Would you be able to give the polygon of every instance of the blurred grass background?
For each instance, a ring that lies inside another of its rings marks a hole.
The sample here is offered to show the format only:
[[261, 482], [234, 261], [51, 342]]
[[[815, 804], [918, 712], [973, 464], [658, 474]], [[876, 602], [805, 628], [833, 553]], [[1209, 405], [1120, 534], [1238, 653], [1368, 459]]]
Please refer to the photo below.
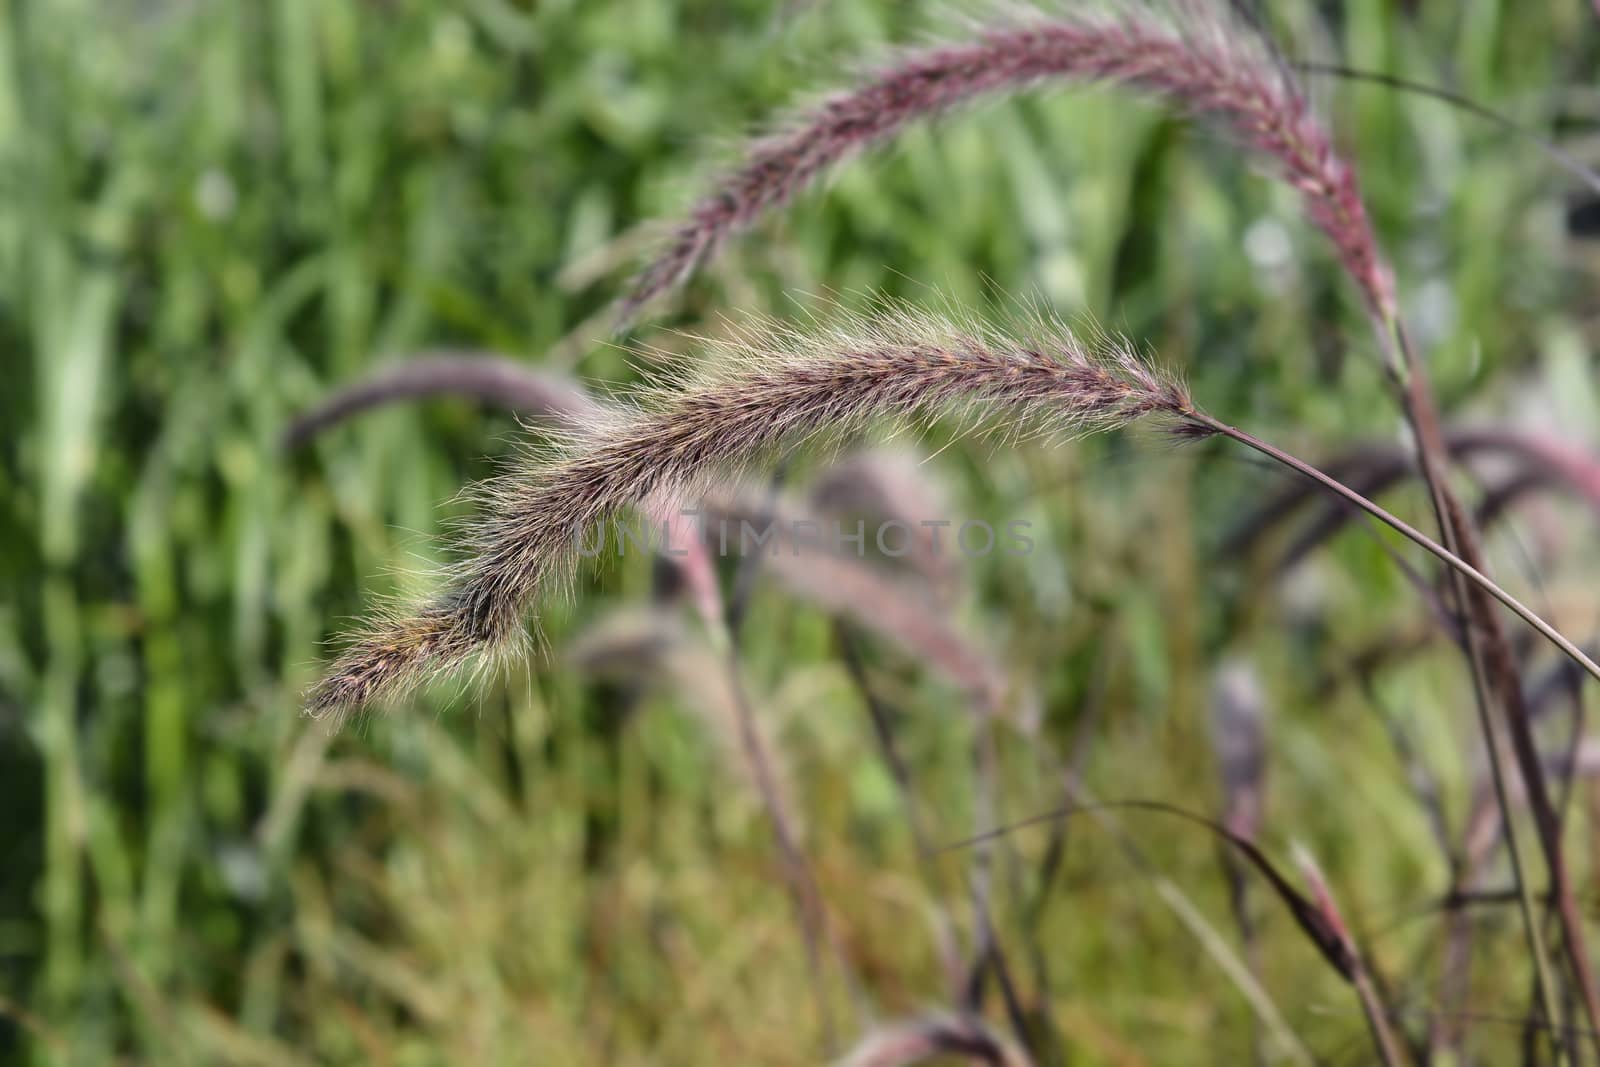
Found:
[[[400, 406], [335, 429], [298, 454], [277, 447], [290, 415], [379, 363], [437, 347], [494, 350], [606, 384], [633, 381], [633, 356], [606, 342], [605, 307], [641, 249], [640, 223], [678, 210], [733, 140], [882, 50], [944, 24], [924, 5], [886, 0], [468, 0], [0, 1], [0, 575], [0, 1059], [22, 1063], [816, 1063], [827, 1051], [765, 819], [718, 758], [687, 690], [653, 689], [632, 715], [616, 691], [563, 667], [561, 650], [597, 618], [648, 595], [647, 560], [599, 570], [543, 620], [548, 646], [508, 680], [448, 686], [331, 739], [297, 712], [326, 647], [375, 596], [422, 587], [462, 485], [495, 469], [518, 440], [511, 418], [457, 401]], [[1227, 523], [1279, 481], [1227, 452], [1098, 439], [1069, 446], [960, 444], [929, 465], [962, 515], [1033, 521], [1038, 551], [976, 561], [959, 618], [1036, 702], [1040, 726], [1002, 735], [1003, 814], [1019, 818], [1060, 802], [1037, 749], [1079, 753], [1096, 793], [1215, 808], [1205, 709], [1211, 670], [1228, 655], [1249, 655], [1272, 707], [1268, 848], [1307, 843], [1408, 1004], [1430, 995], [1438, 923], [1388, 924], [1448, 885], [1381, 721], [1356, 686], [1326, 698], [1314, 679], [1422, 608], [1375, 542], [1356, 529], [1276, 586], [1214, 552]], [[1206, 131], [1123, 93], [1049, 91], [918, 130], [738, 243], [674, 305], [663, 326], [714, 330], [717, 314], [780, 314], [878, 292], [1005, 312], [1019, 296], [1126, 331], [1186, 374], [1209, 409], [1313, 457], [1398, 432], [1360, 312], [1292, 200]], [[1596, 432], [1594, 252], [1568, 228], [1574, 183], [1509, 134], [1387, 88], [1317, 83], [1362, 174], [1411, 318], [1453, 422], [1527, 423], [1585, 444]], [[845, 1034], [944, 1000], [927, 918], [933, 898], [824, 614], [763, 584], [744, 628], [744, 676], [791, 769], [808, 850], [859, 983], [829, 982]], [[1000, 903], [1001, 943], [1049, 958], [1049, 1017], [1065, 1061], [1086, 1064], [1240, 1062], [1254, 1047], [1249, 1009], [1106, 831], [1084, 822], [1037, 918]], [[1455, 88], [1583, 151], [1597, 122], [1595, 15], [1582, 3], [1362, 2], [1273, 4], [1272, 20], [1299, 50]], [[872, 671], [894, 695], [918, 791], [940, 842], [972, 827], [966, 719], [952, 691], [888, 647], [873, 646]], [[1478, 758], [1460, 660], [1440, 647], [1379, 676], [1380, 697], [1415, 733], [1459, 816]], [[1366, 1055], [1356, 1006], [1285, 919], [1263, 906], [1263, 983], [1306, 1044], [1337, 1062]], [[1192, 828], [1131, 814], [1122, 819], [1152, 864], [1232, 937], [1215, 845]], [[1593, 620], [1594, 537], [1582, 513], [1552, 508], [1564, 551], [1539, 563], [1557, 617], [1582, 637]], [[1528, 973], [1511, 916], [1488, 916], [1475, 988], [1482, 1004], [1521, 1004]], [[1516, 545], [1495, 542], [1500, 571], [1527, 585]], [[1015, 841], [1024, 882], [1043, 843], [1037, 832]], [[1483, 1049], [1516, 1048], [1516, 1027], [1484, 1027]], [[693, 358], [682, 335], [657, 327], [643, 339]]]

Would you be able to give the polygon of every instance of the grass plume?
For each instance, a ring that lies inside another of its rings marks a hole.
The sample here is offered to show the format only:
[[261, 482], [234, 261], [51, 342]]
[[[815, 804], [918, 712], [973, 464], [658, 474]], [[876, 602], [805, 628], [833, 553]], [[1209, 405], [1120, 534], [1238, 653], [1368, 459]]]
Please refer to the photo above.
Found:
[[472, 554], [443, 593], [416, 610], [383, 619], [341, 656], [308, 697], [312, 713], [341, 712], [411, 688], [432, 674], [501, 648], [522, 633], [522, 615], [535, 598], [569, 574], [583, 533], [627, 507], [694, 495], [713, 476], [740, 473], [821, 437], [860, 432], [886, 419], [927, 417], [962, 408], [992, 414], [1009, 433], [1056, 430], [1082, 434], [1160, 416], [1203, 434], [1214, 432], [1193, 420], [1191, 401], [1183, 385], [1153, 369], [1125, 345], [1106, 341], [1092, 347], [1062, 328], [1043, 323], [1027, 340], [889, 309], [873, 317], [844, 320], [837, 328], [805, 336], [763, 325], [722, 344], [704, 378], [678, 389], [660, 388], [626, 416], [599, 416], [606, 424], [585, 429], [552, 461], [539, 459], [487, 488], [488, 509], [468, 539]]
[[645, 305], [683, 282], [730, 237], [790, 200], [835, 165], [889, 141], [917, 121], [940, 116], [967, 104], [1052, 83], [1127, 85], [1190, 113], [1216, 120], [1246, 147], [1273, 164], [1281, 177], [1301, 193], [1308, 218], [1333, 241], [1341, 263], [1361, 288], [1369, 310], [1385, 322], [1395, 317], [1392, 284], [1365, 211], [1353, 168], [1340, 155], [1302, 88], [1264, 39], [1233, 17], [1221, 0], [1193, 0], [1164, 9], [1133, 2], [1116, 11], [1099, 10], [1057, 15], [1031, 14], [977, 29], [971, 40], [906, 51], [851, 88], [835, 93], [745, 148], [736, 164], [712, 184], [670, 233], [661, 252], [643, 267], [618, 307], [619, 327], [627, 327]]
[[1026, 339], [891, 308], [871, 317], [845, 318], [833, 329], [806, 335], [767, 324], [731, 335], [704, 377], [675, 389], [663, 385], [632, 412], [596, 415], [596, 424], [571, 435], [565, 452], [487, 486], [488, 513], [472, 528], [472, 554], [443, 593], [414, 611], [383, 619], [339, 658], [307, 699], [312, 714], [340, 713], [409, 689], [430, 676], [506, 646], [522, 632], [522, 614], [540, 594], [569, 575], [586, 531], [631, 505], [659, 515], [664, 501], [692, 496], [715, 476], [737, 475], [819, 439], [867, 430], [883, 420], [929, 418], [955, 409], [982, 412], [1009, 433], [1106, 431], [1157, 417], [1183, 437], [1227, 437], [1306, 477], [1427, 550], [1488, 599], [1498, 600], [1600, 680], [1600, 664], [1475, 567], [1362, 495], [1293, 456], [1196, 408], [1182, 383], [1155, 370], [1124, 343], [1104, 339], [1090, 346], [1057, 324], [1042, 320]]

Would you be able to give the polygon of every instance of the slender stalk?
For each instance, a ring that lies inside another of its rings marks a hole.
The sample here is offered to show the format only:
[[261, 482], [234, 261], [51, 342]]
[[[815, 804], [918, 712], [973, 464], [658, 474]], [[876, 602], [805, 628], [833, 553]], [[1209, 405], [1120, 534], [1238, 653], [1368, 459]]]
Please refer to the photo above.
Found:
[[[1372, 501], [1315, 468], [1252, 435], [1197, 411], [1194, 416], [1201, 425], [1232, 439], [1296, 471], [1371, 515], [1440, 559], [1460, 577], [1503, 604], [1549, 640], [1599, 681], [1600, 666], [1539, 616], [1458, 555]], [[1484, 659], [1476, 629], [1469, 620], [1464, 628], [1468, 641], [1476, 701], [1499, 803], [1506, 826], [1508, 847], [1518, 888], [1523, 921], [1540, 980], [1541, 1004], [1553, 1027], [1560, 1017], [1555, 1013], [1555, 984], [1538, 926], [1515, 835], [1498, 748], [1497, 736], [1488, 707]], [[1558, 842], [1552, 843], [1541, 827], [1541, 839], [1557, 890], [1558, 907], [1562, 913], [1565, 941], [1575, 974], [1585, 991], [1586, 1007], [1593, 1009], [1592, 985], [1582, 944], [1574, 935], [1573, 912], [1567, 907], [1571, 891], [1560, 892], [1566, 878]], [[1459, 526], [1450, 520], [1447, 500], [1441, 527], [1448, 537]], [[1529, 780], [1530, 800], [1537, 787]], [[1561, 1060], [1561, 1046], [1557, 1043], [1557, 1058]]]
[[837, 1045], [837, 1030], [823, 978], [821, 945], [828, 935], [826, 916], [819, 889], [805, 859], [794, 828], [778, 796], [778, 787], [766, 748], [738, 673], [738, 662], [731, 634], [726, 623], [708, 625], [709, 637], [714, 650], [726, 664], [730, 683], [736, 699], [740, 740], [758, 790], [767, 809], [778, 842], [793, 905], [802, 928], [808, 965], [825, 1046], [831, 1050]]
[[1219, 435], [1228, 437], [1309, 478], [1358, 507], [1427, 551], [1517, 615], [1563, 652], [1592, 677], [1600, 682], [1600, 666], [1572, 642], [1491, 579], [1434, 540], [1379, 505], [1299, 459], [1252, 435], [1196, 409], [1188, 413], [1198, 424]]
[[[1581, 922], [1561, 846], [1559, 824], [1550, 799], [1543, 768], [1529, 722], [1518, 668], [1502, 625], [1484, 597], [1485, 592], [1511, 607], [1491, 582], [1469, 587], [1465, 580], [1481, 574], [1483, 554], [1477, 534], [1444, 477], [1448, 454], [1440, 420], [1424, 367], [1416, 357], [1393, 303], [1372, 305], [1373, 316], [1386, 357], [1387, 368], [1413, 434], [1419, 469], [1427, 486], [1446, 549], [1473, 569], [1472, 573], [1456, 568], [1451, 579], [1462, 612], [1476, 700], [1486, 708], [1491, 685], [1499, 699], [1518, 766], [1526, 784], [1530, 809], [1551, 880], [1568, 960], [1580, 989], [1596, 1052], [1600, 1057], [1600, 997], [1584, 942]], [[1526, 935], [1537, 966], [1542, 960], [1542, 941], [1538, 928], [1525, 914]], [[1492, 723], [1484, 711], [1480, 718], [1490, 759], [1497, 760]], [[1548, 971], [1541, 971], [1546, 1011], [1554, 1004], [1554, 984]], [[1501, 808], [1509, 846], [1515, 832], [1511, 810]], [[1528, 620], [1533, 614], [1520, 606], [1512, 609]], [[1527, 899], [1532, 893], [1523, 882], [1518, 891]], [[1578, 651], [1563, 639], [1564, 651]], [[1584, 665], [1593, 674], [1592, 660]]]
[[894, 783], [924, 878], [932, 895], [939, 951], [952, 1001], [959, 997], [962, 979], [954, 925], [944, 904], [946, 885], [914, 791], [909, 765], [900, 749], [894, 732], [890, 709], [877, 694], [868, 677], [855, 632], [849, 623], [835, 620], [833, 628], [847, 670], [868, 714], [880, 753]]
[[1309, 853], [1297, 848], [1300, 863], [1315, 907], [1321, 914], [1328, 929], [1340, 945], [1349, 966], [1348, 979], [1354, 988], [1383, 1067], [1401, 1067], [1406, 1061], [1390, 1024], [1391, 1013], [1383, 1002], [1373, 968], [1369, 966], [1349, 929], [1326, 881]]
[[[1302, 1067], [1318, 1062], [1284, 1018], [1268, 991], [1178, 884], [1157, 869], [1133, 836], [1125, 829], [1113, 810], [1115, 803], [1101, 804], [1087, 787], [1071, 776], [1065, 784], [1069, 808], [1044, 817], [1056, 822], [1064, 812], [1080, 809], [1091, 816], [1114, 837], [1132, 865], [1149, 880], [1157, 895], [1242, 995], [1265, 1030], [1271, 1035], [1280, 1057]], [[1034, 821], [1030, 819], [985, 835], [1003, 833]]]
[[1538, 1000], [1546, 1019], [1553, 1028], [1549, 1031], [1557, 1065], [1565, 1061], [1563, 1035], [1555, 1028], [1559, 1021], [1553, 970], [1535, 909], [1534, 891], [1527, 876], [1519, 835], [1515, 828], [1500, 748], [1501, 737], [1494, 724], [1487, 695], [1489, 691], [1478, 632], [1468, 619], [1462, 627], [1468, 646], [1468, 657], [1473, 675], [1475, 704], [1484, 741], [1497, 803], [1501, 814], [1512, 875], [1517, 895], [1519, 914], [1534, 961]]
[[1387, 1020], [1387, 1012], [1378, 995], [1371, 977], [1365, 966], [1357, 957], [1358, 963], [1352, 979], [1357, 995], [1377, 1049], [1385, 1067], [1401, 1067], [1408, 1061], [1400, 1052], [1400, 1046]]

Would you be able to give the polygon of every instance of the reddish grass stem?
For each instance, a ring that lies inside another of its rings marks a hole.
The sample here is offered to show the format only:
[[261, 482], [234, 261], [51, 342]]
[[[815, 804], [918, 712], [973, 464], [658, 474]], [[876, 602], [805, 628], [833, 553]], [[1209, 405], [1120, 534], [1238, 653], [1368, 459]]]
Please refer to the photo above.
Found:
[[1600, 682], [1600, 665], [1548, 623], [1480, 571], [1399, 517], [1312, 466], [1244, 431], [1215, 419], [1197, 409], [1192, 413], [1196, 421], [1218, 434], [1234, 440], [1315, 481], [1326, 490], [1335, 494], [1369, 514], [1433, 555], [1479, 589], [1501, 603], [1552, 643], [1593, 678]]

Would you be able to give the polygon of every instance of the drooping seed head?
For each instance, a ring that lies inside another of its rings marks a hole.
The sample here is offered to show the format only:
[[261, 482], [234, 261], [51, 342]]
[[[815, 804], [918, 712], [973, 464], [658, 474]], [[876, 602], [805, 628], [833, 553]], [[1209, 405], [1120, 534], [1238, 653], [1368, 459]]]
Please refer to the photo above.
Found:
[[940, 117], [964, 105], [1053, 84], [1120, 84], [1149, 94], [1185, 112], [1214, 120], [1245, 146], [1271, 163], [1281, 179], [1300, 192], [1308, 218], [1333, 241], [1341, 264], [1361, 288], [1364, 300], [1384, 321], [1393, 317], [1393, 287], [1365, 210], [1353, 167], [1336, 151], [1331, 136], [1289, 70], [1263, 38], [1232, 15], [1224, 0], [1186, 0], [1161, 7], [1139, 2], [1060, 15], [1035, 13], [975, 28], [969, 39], [903, 52], [854, 85], [798, 112], [771, 134], [751, 142], [670, 230], [661, 251], [641, 269], [618, 308], [618, 328], [626, 328], [646, 304], [685, 281], [730, 237], [781, 206], [836, 165], [890, 141], [918, 121]]
[[412, 612], [381, 620], [345, 653], [309, 697], [312, 712], [339, 712], [401, 691], [431, 675], [502, 647], [522, 632], [528, 605], [569, 577], [584, 533], [626, 508], [643, 506], [655, 513], [668, 502], [695, 498], [713, 479], [747, 472], [815, 441], [863, 432], [877, 424], [967, 412], [1006, 434], [1057, 432], [1079, 434], [1122, 427], [1153, 416], [1180, 426], [1197, 425], [1195, 409], [1182, 383], [1153, 369], [1124, 343], [1103, 340], [1092, 347], [1058, 325], [1039, 321], [1025, 338], [890, 308], [870, 317], [844, 318], [835, 328], [804, 334], [763, 323], [723, 341], [702, 378], [650, 392], [635, 405], [610, 408], [600, 424], [572, 434], [556, 454], [532, 461], [484, 489], [485, 513], [468, 528], [468, 556], [444, 592]]

